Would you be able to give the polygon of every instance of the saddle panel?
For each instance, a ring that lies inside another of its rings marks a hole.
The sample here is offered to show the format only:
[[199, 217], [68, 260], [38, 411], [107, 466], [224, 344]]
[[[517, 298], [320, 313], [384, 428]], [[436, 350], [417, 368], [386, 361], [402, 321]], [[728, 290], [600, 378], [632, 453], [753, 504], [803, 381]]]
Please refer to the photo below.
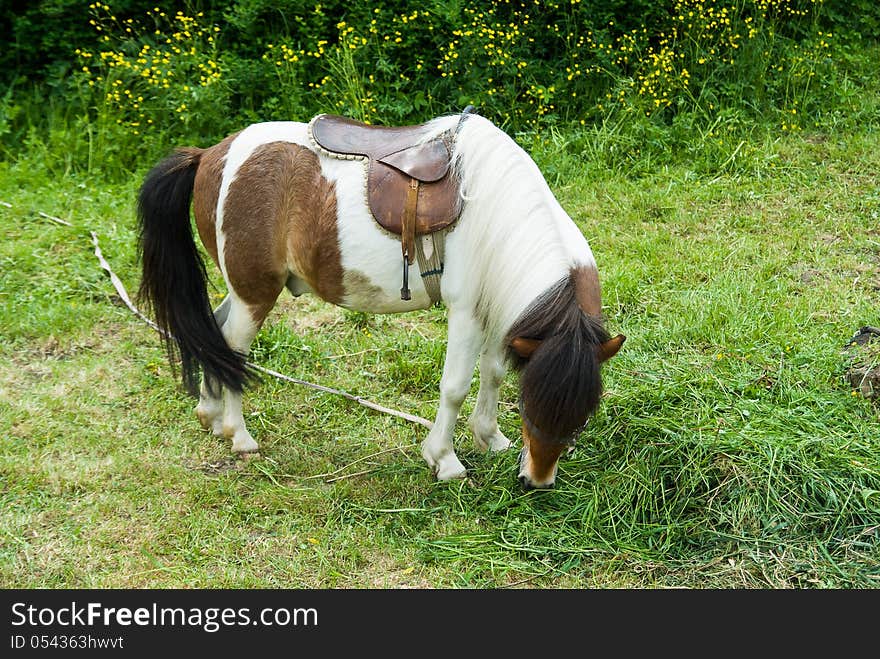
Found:
[[419, 182], [414, 224], [416, 236], [445, 229], [457, 220], [462, 209], [458, 178], [451, 170], [451, 153], [444, 138], [440, 137], [423, 142], [424, 125], [396, 127], [373, 126], [337, 115], [323, 114], [313, 118], [310, 127], [312, 137], [317, 145], [326, 151], [344, 156], [357, 156], [367, 158], [367, 192], [368, 204], [376, 221], [389, 232], [399, 235], [403, 234], [403, 218], [407, 204], [408, 192], [413, 179]]

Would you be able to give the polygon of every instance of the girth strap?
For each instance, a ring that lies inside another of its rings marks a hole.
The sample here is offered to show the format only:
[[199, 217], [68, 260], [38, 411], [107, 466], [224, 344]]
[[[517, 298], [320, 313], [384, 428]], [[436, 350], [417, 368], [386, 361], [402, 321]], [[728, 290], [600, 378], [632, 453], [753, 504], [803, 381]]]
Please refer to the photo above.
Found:
[[[441, 289], [440, 285], [444, 267], [445, 239], [446, 229], [417, 237], [416, 242], [416, 255], [422, 279], [428, 294], [433, 304], [438, 304], [441, 298]], [[426, 256], [426, 247], [429, 251]]]

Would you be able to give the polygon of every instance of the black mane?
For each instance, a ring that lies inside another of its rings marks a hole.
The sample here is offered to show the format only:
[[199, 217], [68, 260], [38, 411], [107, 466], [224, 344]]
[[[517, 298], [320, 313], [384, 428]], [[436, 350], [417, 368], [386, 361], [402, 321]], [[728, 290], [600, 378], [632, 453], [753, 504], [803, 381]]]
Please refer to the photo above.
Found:
[[541, 340], [540, 344], [527, 360], [510, 350], [510, 355], [515, 369], [520, 372], [520, 393], [525, 414], [533, 425], [546, 435], [562, 440], [581, 428], [598, 406], [602, 393], [602, 385], [597, 347], [609, 339], [601, 318], [587, 314], [578, 304], [574, 277], [570, 274], [539, 296], [514, 323], [507, 336], [507, 344], [516, 337]]

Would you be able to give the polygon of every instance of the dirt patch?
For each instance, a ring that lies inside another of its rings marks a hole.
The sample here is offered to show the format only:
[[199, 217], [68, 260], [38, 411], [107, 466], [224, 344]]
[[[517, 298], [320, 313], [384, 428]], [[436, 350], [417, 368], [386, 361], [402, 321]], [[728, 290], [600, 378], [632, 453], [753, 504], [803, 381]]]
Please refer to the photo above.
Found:
[[282, 322], [295, 331], [306, 331], [321, 330], [344, 322], [344, 311], [339, 307], [323, 301], [311, 295], [307, 295], [297, 298], [282, 294], [271, 313], [269, 318], [274, 322]]
[[82, 354], [107, 354], [114, 351], [121, 338], [129, 336], [128, 332], [138, 326], [128, 323], [100, 322], [72, 335], [63, 335], [59, 337], [53, 334], [33, 340], [27, 345], [9, 355], [10, 361], [19, 367], [26, 367], [38, 362], [59, 361], [70, 360]]
[[215, 461], [187, 464], [187, 469], [210, 475], [217, 475], [233, 471], [240, 470], [246, 462], [233, 456], [229, 456], [231, 457]]
[[370, 588], [401, 589], [420, 589], [433, 588], [434, 584], [422, 566], [418, 564], [407, 566], [402, 566], [399, 560], [390, 557], [382, 554], [375, 554], [370, 556], [369, 562], [370, 568], [365, 578]]
[[872, 400], [880, 398], [880, 328], [866, 326], [861, 328], [850, 340], [845, 349], [850, 357], [850, 365], [846, 373], [846, 377], [852, 388], [864, 397]]

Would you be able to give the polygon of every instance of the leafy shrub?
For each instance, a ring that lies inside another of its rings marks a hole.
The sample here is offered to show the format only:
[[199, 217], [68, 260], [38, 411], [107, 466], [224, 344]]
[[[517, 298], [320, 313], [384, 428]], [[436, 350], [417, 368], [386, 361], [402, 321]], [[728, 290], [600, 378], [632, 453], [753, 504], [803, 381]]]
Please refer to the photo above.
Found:
[[[837, 0], [666, 0], [662, 2], [601, 0], [355, 3], [332, 0], [235, 0], [186, 3], [187, 10], [168, 10], [173, 3], [148, 4], [133, 0], [91, 4], [89, 17], [74, 15], [76, 2], [59, 0], [1, 18], [12, 25], [18, 56], [34, 51], [36, 18], [52, 16], [41, 43], [58, 45], [69, 37], [67, 58], [51, 62], [23, 58], [60, 94], [79, 101], [71, 122], [86, 139], [89, 167], [96, 153], [111, 154], [124, 169], [139, 161], [157, 140], [144, 140], [145, 131], [167, 142], [211, 142], [247, 122], [284, 119], [304, 120], [319, 112], [333, 112], [376, 123], [413, 123], [472, 104], [513, 133], [566, 125], [646, 131], [645, 118], [663, 133], [667, 147], [686, 126], [708, 139], [722, 139], [758, 121], [783, 132], [843, 121], [858, 109], [854, 100], [860, 86], [871, 85], [864, 45], [878, 34], [879, 11], [870, 3], [845, 4]], [[6, 100], [0, 134], [22, 134], [22, 123], [37, 116], [20, 102]], [[10, 85], [24, 92], [20, 80]]]

